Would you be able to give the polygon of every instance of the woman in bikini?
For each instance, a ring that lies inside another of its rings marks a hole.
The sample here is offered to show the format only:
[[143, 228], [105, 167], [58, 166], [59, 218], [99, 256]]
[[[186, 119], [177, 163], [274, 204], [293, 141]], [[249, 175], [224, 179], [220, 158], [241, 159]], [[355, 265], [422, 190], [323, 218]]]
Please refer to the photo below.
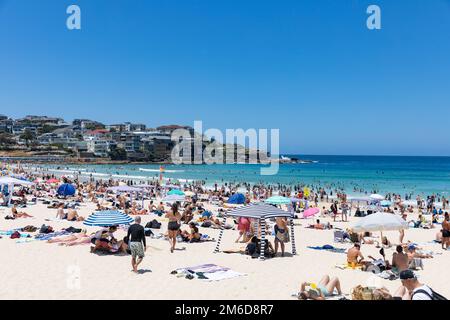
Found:
[[16, 218], [32, 218], [33, 216], [26, 214], [28, 213], [22, 212], [18, 212], [16, 206], [17, 205], [14, 205], [11, 210], [12, 212], [13, 217]]
[[168, 234], [169, 242], [171, 246], [170, 250], [172, 254], [175, 249], [177, 235], [180, 228], [180, 225], [181, 215], [178, 211], [178, 204], [174, 203], [172, 206], [170, 211], [166, 213], [165, 217], [169, 219], [168, 226]]
[[285, 243], [289, 242], [289, 234], [286, 219], [281, 217], [277, 217], [276, 219], [276, 223], [274, 228], [275, 232], [275, 255], [277, 254], [278, 250], [278, 246], [280, 243], [281, 249], [281, 256], [284, 256], [285, 247]]

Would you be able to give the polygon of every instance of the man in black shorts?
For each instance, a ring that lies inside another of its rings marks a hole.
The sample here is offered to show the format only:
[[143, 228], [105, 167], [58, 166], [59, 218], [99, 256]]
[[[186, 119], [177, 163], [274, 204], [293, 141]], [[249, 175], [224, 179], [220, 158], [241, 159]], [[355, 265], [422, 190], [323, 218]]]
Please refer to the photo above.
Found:
[[138, 272], [137, 267], [142, 261], [145, 255], [144, 253], [146, 250], [146, 245], [145, 232], [144, 227], [140, 225], [141, 221], [141, 217], [137, 216], [135, 219], [135, 223], [129, 227], [127, 236], [129, 240], [129, 248], [131, 252], [132, 258], [131, 262], [133, 269], [132, 271], [136, 273]]

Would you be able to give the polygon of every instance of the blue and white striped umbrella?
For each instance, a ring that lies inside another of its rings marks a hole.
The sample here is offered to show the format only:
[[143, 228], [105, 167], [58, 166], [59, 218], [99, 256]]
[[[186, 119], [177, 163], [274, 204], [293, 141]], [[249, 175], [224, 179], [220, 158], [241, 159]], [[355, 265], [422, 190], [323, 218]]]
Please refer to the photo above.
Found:
[[84, 225], [91, 226], [100, 226], [104, 227], [118, 225], [128, 225], [133, 222], [133, 218], [119, 211], [109, 210], [111, 211], [102, 211], [96, 212], [92, 214], [84, 221]]
[[260, 219], [264, 219], [278, 217], [291, 217], [291, 213], [282, 210], [272, 205], [264, 203], [255, 203], [250, 205], [234, 209], [227, 213], [228, 216], [243, 217], [253, 218]]

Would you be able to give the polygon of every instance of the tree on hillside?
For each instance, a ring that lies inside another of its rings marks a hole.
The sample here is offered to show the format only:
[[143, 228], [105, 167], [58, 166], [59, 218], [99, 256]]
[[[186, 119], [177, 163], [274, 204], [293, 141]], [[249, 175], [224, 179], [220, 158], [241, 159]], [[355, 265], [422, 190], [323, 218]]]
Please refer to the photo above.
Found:
[[110, 151], [109, 155], [112, 161], [113, 160], [126, 160], [127, 158], [127, 153], [125, 149], [121, 148], [115, 148]]
[[19, 138], [23, 140], [25, 140], [27, 148], [28, 146], [29, 148], [30, 141], [34, 140], [35, 138], [34, 134], [28, 129], [26, 129], [20, 136]]
[[4, 132], [6, 133], [0, 133], [0, 148], [8, 148], [16, 143], [11, 134]]

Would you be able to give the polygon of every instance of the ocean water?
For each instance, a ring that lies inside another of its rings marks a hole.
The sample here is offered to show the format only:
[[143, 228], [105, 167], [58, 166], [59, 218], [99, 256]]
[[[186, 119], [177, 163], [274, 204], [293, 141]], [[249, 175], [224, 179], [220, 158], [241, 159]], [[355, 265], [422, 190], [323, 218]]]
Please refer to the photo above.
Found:
[[[364, 192], [376, 191], [382, 193], [393, 192], [403, 194], [423, 195], [438, 194], [448, 197], [450, 192], [450, 157], [412, 157], [378, 156], [335, 156], [291, 155], [298, 158], [315, 161], [315, 163], [301, 164], [281, 164], [277, 175], [269, 176], [260, 175], [261, 165], [236, 164], [224, 165], [165, 165], [164, 178], [188, 180], [204, 180], [207, 185], [220, 184], [226, 182], [247, 182], [254, 183], [263, 182], [267, 184], [305, 184], [315, 186], [320, 186], [330, 189], [342, 188], [350, 194], [360, 194]], [[72, 165], [63, 168], [70, 170], [80, 170], [85, 174], [93, 173], [98, 177], [103, 177], [107, 178], [111, 175], [117, 175], [116, 178], [138, 177], [142, 179], [158, 178], [159, 174], [159, 165], [133, 164], [131, 165], [86, 165], [78, 166]], [[47, 167], [55, 169], [56, 165]]]

